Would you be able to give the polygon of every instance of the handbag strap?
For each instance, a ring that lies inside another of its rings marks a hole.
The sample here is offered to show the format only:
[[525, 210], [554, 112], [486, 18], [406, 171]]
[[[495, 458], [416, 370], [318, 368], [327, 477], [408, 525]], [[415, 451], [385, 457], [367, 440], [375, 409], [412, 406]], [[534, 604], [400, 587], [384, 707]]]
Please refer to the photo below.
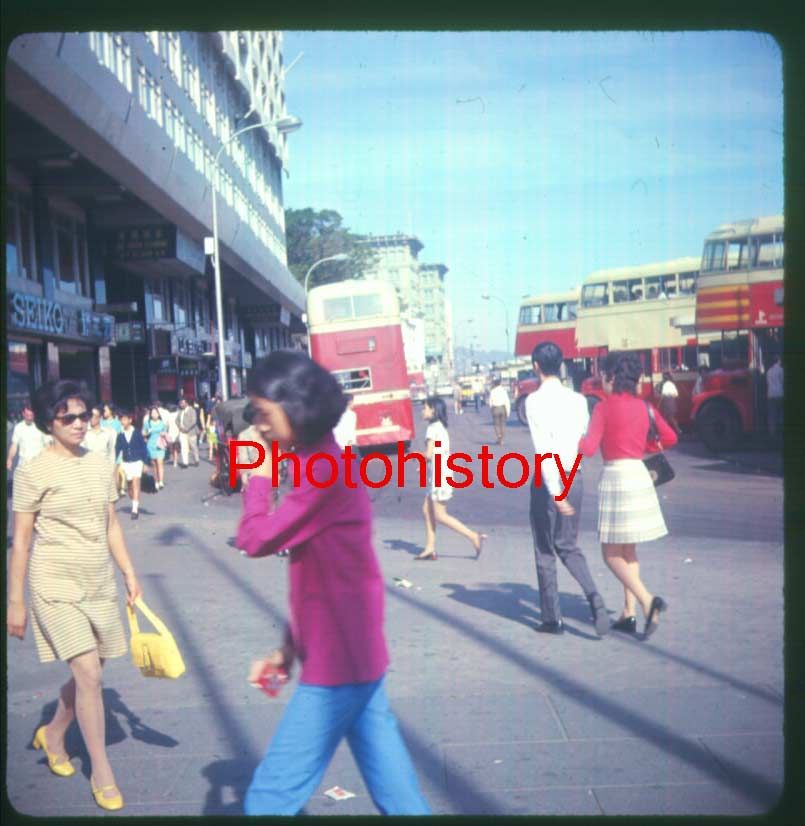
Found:
[[647, 437], [648, 443], [657, 443], [662, 451], [662, 444], [659, 435], [653, 410], [651, 404], [646, 400], [644, 400], [649, 419], [649, 427]]
[[[165, 625], [162, 621], [146, 604], [140, 597], [135, 602], [135, 607], [138, 608], [157, 630], [161, 635], [170, 635], [170, 633]], [[133, 633], [139, 633], [139, 626], [133, 606], [127, 606], [130, 627]]]

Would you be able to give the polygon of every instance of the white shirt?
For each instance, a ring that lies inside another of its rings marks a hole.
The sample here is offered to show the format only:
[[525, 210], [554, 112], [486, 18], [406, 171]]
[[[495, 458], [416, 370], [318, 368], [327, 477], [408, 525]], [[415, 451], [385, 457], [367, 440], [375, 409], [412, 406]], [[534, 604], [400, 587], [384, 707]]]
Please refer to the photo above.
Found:
[[661, 390], [661, 395], [667, 397], [677, 398], [679, 394], [678, 395], [678, 390], [674, 382], [667, 380], [663, 384]]
[[337, 443], [342, 449], [348, 445], [354, 445], [357, 437], [356, 434], [357, 416], [354, 410], [348, 407], [344, 411], [339, 421], [333, 430], [333, 435]]
[[12, 445], [17, 445], [17, 465], [19, 466], [32, 459], [51, 442], [51, 438], [38, 429], [33, 420], [29, 423], [23, 420], [15, 425], [12, 434]]
[[[567, 475], [572, 469], [578, 455], [578, 443], [587, 430], [589, 415], [587, 403], [582, 395], [563, 386], [557, 377], [550, 377], [543, 380], [538, 390], [528, 395], [525, 405], [527, 419], [535, 453], [542, 454], [551, 453], [559, 455], [562, 466]], [[563, 489], [556, 461], [552, 458], [541, 463], [542, 479], [549, 493], [554, 496], [559, 495]]]
[[492, 388], [489, 397], [489, 406], [494, 407], [505, 406], [507, 417], [510, 413], [510, 401], [508, 393], [502, 385], [499, 385]]
[[783, 368], [778, 361], [773, 366], [769, 368], [766, 374], [767, 386], [767, 398], [783, 398], [783, 381], [784, 377]]
[[[447, 488], [447, 479], [452, 477], [447, 468], [447, 459], [450, 454], [450, 438], [447, 430], [441, 421], [437, 420], [429, 423], [425, 434], [426, 442], [429, 440], [434, 442], [430, 467], [430, 473], [431, 487], [433, 490], [437, 489], [435, 482], [435, 470], [436, 456], [441, 455], [440, 467], [441, 469], [441, 484], [439, 487], [451, 490], [453, 488]], [[438, 446], [434, 443], [437, 441], [441, 442]]]
[[116, 432], [109, 428], [100, 427], [96, 430], [92, 428], [88, 429], [82, 444], [86, 449], [92, 452], [98, 452], [106, 456], [109, 461], [113, 464], [115, 463], [116, 449]]

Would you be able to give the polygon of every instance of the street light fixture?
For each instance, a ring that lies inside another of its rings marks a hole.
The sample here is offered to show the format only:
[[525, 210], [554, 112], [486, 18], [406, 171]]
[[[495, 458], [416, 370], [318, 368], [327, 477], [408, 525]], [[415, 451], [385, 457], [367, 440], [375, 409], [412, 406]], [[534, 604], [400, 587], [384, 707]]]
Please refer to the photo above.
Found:
[[286, 134], [297, 130], [302, 126], [302, 122], [299, 118], [292, 116], [285, 116], [277, 120], [267, 121], [249, 125], [237, 130], [224, 141], [215, 154], [213, 163], [215, 171], [212, 189], [213, 256], [215, 279], [215, 296], [218, 345], [219, 391], [224, 402], [229, 399], [229, 384], [226, 369], [225, 336], [223, 316], [221, 278], [217, 206], [217, 191], [219, 184], [220, 173], [219, 160], [221, 153], [230, 142], [243, 133], [259, 128], [276, 128], [280, 134]]
[[[325, 257], [314, 262], [307, 271], [304, 281], [305, 303], [305, 322], [307, 323], [309, 317], [308, 298], [308, 290], [309, 280], [312, 273], [319, 265], [328, 262], [341, 262], [349, 260], [350, 256], [346, 253], [337, 253], [333, 255]], [[309, 330], [308, 333], [308, 355], [311, 356], [311, 344]]]
[[508, 309], [505, 301], [497, 296], [486, 294], [481, 295], [482, 300], [497, 300], [503, 305], [505, 316], [505, 329], [506, 341], [507, 359], [510, 354], [509, 321]]

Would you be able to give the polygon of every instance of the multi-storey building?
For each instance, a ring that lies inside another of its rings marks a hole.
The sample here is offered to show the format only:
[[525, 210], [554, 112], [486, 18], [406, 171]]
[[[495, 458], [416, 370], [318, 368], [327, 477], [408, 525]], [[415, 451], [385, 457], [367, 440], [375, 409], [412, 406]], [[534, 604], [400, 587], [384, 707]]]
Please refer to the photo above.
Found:
[[[239, 393], [254, 358], [289, 344], [304, 306], [303, 289], [287, 270], [281, 176], [288, 158], [281, 36], [280, 32], [149, 32], [30, 33], [11, 42], [6, 65], [6, 157], [7, 191], [6, 266], [10, 404], [51, 376], [85, 380], [99, 397], [129, 404], [216, 392], [225, 380], [230, 394]], [[217, 191], [227, 376], [219, 378], [211, 261], [203, 241], [212, 234], [211, 186]], [[264, 125], [235, 137], [236, 131], [255, 123]]]
[[427, 264], [421, 263], [419, 269], [419, 290], [422, 314], [425, 321], [425, 353], [427, 361], [442, 363], [444, 359], [444, 353], [447, 336], [445, 306], [446, 302], [444, 279], [448, 268], [442, 264]]
[[396, 287], [400, 301], [402, 313], [418, 318], [421, 314], [419, 295], [419, 265], [417, 257], [424, 245], [415, 237], [398, 233], [393, 235], [381, 236], [368, 236], [362, 243], [370, 247], [375, 254], [375, 261], [372, 267], [365, 272], [365, 278], [371, 280], [382, 280]]

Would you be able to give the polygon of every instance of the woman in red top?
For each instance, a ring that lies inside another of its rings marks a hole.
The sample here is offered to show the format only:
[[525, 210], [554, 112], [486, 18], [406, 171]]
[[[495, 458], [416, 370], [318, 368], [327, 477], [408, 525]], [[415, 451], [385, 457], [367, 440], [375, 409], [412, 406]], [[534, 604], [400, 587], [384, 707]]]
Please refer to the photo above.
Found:
[[[295, 658], [301, 662], [300, 682], [285, 710], [267, 752], [255, 772], [244, 802], [245, 814], [296, 815], [316, 789], [341, 739], [346, 738], [377, 808], [388, 815], [430, 814], [429, 808], [420, 791], [414, 768], [386, 694], [385, 676], [389, 661], [383, 629], [384, 581], [372, 543], [372, 514], [366, 487], [346, 473], [346, 462], [331, 432], [347, 405], [341, 387], [333, 376], [300, 352], [276, 351], [255, 365], [248, 382], [255, 441], [269, 456], [253, 473], [245, 492], [236, 545], [252, 557], [265, 557], [290, 547], [289, 580], [290, 623], [283, 648], [253, 664], [249, 681], [257, 685], [266, 667], [290, 670]], [[272, 441], [292, 468], [293, 487], [275, 509], [273, 505]]]
[[[604, 464], [599, 486], [598, 532], [605, 562], [624, 587], [624, 607], [621, 617], [612, 625], [613, 629], [633, 633], [636, 629], [636, 601], [640, 602], [646, 620], [644, 636], [648, 637], [656, 630], [660, 613], [669, 607], [663, 599], [649, 592], [640, 577], [635, 543], [650, 541], [666, 535], [667, 531], [652, 480], [641, 459], [647, 451], [647, 437], [650, 425], [648, 403], [637, 397], [637, 388], [641, 373], [641, 365], [637, 355], [630, 353], [609, 353], [604, 366], [602, 382], [607, 398], [594, 408], [587, 434], [579, 443], [579, 453], [592, 457], [600, 445]], [[660, 442], [664, 448], [677, 443], [677, 435], [652, 405]]]

